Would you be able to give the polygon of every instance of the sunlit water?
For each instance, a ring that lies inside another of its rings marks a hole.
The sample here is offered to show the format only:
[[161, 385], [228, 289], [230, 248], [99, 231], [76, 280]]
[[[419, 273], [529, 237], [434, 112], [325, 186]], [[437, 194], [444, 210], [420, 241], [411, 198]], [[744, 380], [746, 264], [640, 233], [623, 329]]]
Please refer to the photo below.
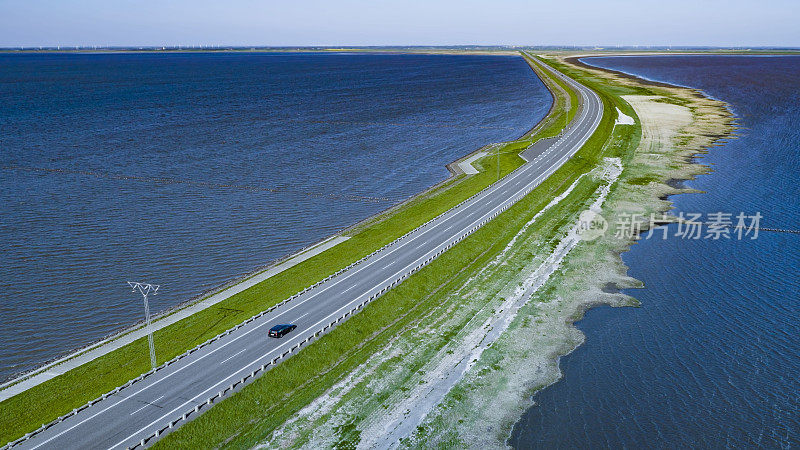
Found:
[[[577, 325], [587, 336], [585, 344], [560, 361], [564, 379], [535, 396], [536, 403], [516, 425], [510, 443], [519, 448], [571, 448], [578, 447], [643, 448], [796, 447], [800, 441], [800, 320], [800, 235], [762, 232], [756, 241], [657, 239], [643, 240], [622, 257], [633, 276], [645, 282], [646, 288], [626, 291], [641, 301], [641, 308], [594, 308]], [[763, 213], [762, 227], [800, 229], [800, 57], [681, 56], [677, 57], [622, 57], [586, 59], [588, 63], [636, 74], [650, 79], [694, 87], [731, 104], [740, 124], [739, 137], [711, 150], [700, 162], [712, 166], [714, 172], [687, 183], [707, 193], [672, 197], [678, 212]]]
[[126, 279], [161, 284], [158, 295], [150, 298], [155, 311], [171, 307], [223, 282], [301, 248], [388, 207], [448, 177], [445, 165], [485, 144], [517, 137], [543, 118], [551, 103], [550, 94], [520, 57], [311, 54], [56, 54], [0, 56], [0, 314], [0, 380], [139, 320], [143, 314], [141, 299], [127, 288]]

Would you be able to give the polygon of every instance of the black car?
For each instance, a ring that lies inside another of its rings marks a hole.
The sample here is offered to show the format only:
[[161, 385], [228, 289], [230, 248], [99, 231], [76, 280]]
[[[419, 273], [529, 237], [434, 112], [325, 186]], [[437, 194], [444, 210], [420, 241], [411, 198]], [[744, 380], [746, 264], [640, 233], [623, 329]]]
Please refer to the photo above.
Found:
[[281, 325], [276, 325], [271, 328], [268, 333], [268, 337], [280, 338], [294, 330], [297, 326], [293, 324], [279, 324]]

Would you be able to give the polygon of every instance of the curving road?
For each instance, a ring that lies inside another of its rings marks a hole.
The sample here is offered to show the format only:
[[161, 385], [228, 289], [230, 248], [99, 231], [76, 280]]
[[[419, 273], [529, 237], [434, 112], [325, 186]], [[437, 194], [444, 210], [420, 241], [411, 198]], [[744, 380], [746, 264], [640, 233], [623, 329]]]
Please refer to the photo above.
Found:
[[[427, 263], [520, 199], [543, 181], [581, 148], [597, 127], [602, 117], [602, 102], [594, 92], [544, 65], [539, 64], [563, 79], [577, 91], [581, 100], [579, 112], [561, 138], [552, 140], [546, 148], [538, 148], [536, 157], [482, 192], [337, 275], [306, 291], [301, 295], [130, 385], [101, 399], [26, 439], [14, 447], [34, 449], [92, 448], [115, 449], [152, 444], [156, 432], [167, 433], [171, 422], [175, 428], [209, 406], [208, 400], [225, 390], [223, 397], [240, 388], [243, 383], [230, 390], [231, 385], [249, 375], [247, 382], [253, 379], [252, 372], [263, 373], [264, 366], [306, 342], [317, 333], [329, 330], [332, 323], [378, 296]], [[267, 330], [276, 323], [294, 323], [299, 327], [283, 339], [267, 339]]]

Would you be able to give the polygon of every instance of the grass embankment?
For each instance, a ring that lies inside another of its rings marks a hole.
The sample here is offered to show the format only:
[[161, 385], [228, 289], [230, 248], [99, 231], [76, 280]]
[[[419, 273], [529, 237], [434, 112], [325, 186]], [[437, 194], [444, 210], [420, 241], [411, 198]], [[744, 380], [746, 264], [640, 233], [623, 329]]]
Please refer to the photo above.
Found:
[[[443, 212], [496, 181], [496, 156], [478, 161], [475, 165], [481, 172], [476, 175], [455, 177], [430, 192], [425, 193], [387, 214], [380, 215], [349, 231], [350, 239], [253, 287], [177, 323], [156, 332], [154, 337], [158, 362], [162, 363], [258, 313], [368, 254]], [[141, 339], [131, 344], [54, 378], [0, 403], [0, 443], [8, 442], [49, 422], [149, 370], [150, 366], [146, 340]], [[562, 95], [556, 94], [553, 108], [540, 126], [535, 128], [535, 136], [527, 135], [522, 139], [500, 146], [500, 175], [505, 175], [524, 163], [513, 150], [524, 148], [529, 140], [556, 135], [563, 124], [565, 112], [571, 118], [576, 112], [577, 101], [573, 98], [570, 102]], [[565, 90], [562, 82], [544, 71], [535, 69], [542, 81], [556, 93]]]
[[[167, 448], [185, 448], [222, 446], [240, 448], [253, 446], [269, 436], [273, 430], [347, 376], [398, 337], [414, 330], [436, 310], [464, 307], [465, 296], [454, 294], [500, 253], [534, 215], [582, 175], [588, 173], [610, 156], [622, 158], [636, 146], [639, 136], [637, 127], [617, 127], [614, 134], [614, 145], [605, 145], [612, 130], [617, 106], [628, 115], [635, 115], [630, 107], [615, 94], [604, 88], [597, 90], [604, 102], [604, 117], [597, 132], [578, 153], [529, 195], [406, 281], [372, 303], [360, 313], [231, 397], [163, 439], [155, 445]], [[595, 193], [600, 181], [584, 176], [568, 198], [549, 210], [525, 233], [539, 240], [542, 252], [553, 251], [564, 228], [572, 224]], [[426, 334], [427, 356], [446, 344], [463, 328], [458, 325], [443, 331]], [[394, 361], [395, 365], [411, 373], [418, 371], [429, 359], [422, 357]], [[342, 444], [351, 445], [358, 441], [357, 426], [352, 424], [340, 430]], [[492, 159], [486, 158], [480, 169], [493, 175]], [[369, 398], [372, 404], [380, 406], [385, 397]]]

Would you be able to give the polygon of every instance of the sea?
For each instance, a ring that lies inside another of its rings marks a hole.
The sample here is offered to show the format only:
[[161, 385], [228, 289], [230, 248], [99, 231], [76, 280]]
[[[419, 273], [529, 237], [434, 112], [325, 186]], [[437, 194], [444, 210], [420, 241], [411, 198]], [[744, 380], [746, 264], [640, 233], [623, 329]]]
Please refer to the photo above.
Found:
[[[661, 232], [640, 241], [622, 256], [630, 275], [644, 282], [644, 288], [624, 291], [642, 302], [639, 308], [596, 307], [575, 325], [586, 334], [586, 343], [559, 361], [564, 378], [534, 396], [535, 403], [515, 426], [508, 444], [520, 448], [797, 448], [800, 441], [800, 234], [761, 231], [757, 237], [686, 240], [675, 236], [675, 226], [670, 226], [666, 241]], [[584, 63], [629, 73], [647, 79], [695, 88], [729, 104], [739, 127], [735, 137], [714, 147], [696, 161], [710, 166], [713, 171], [685, 184], [704, 193], [672, 196], [678, 214], [729, 214], [762, 215], [760, 227], [800, 230], [800, 56], [719, 56], [584, 57]]]
[[445, 165], [489, 143], [517, 138], [542, 119], [552, 104], [551, 95], [522, 58], [509, 56], [415, 55], [295, 53], [190, 53], [0, 54], [0, 381], [143, 320], [142, 296], [131, 292], [127, 280], [161, 285], [149, 299], [153, 312], [166, 310], [233, 279], [319, 241], [447, 179]]

